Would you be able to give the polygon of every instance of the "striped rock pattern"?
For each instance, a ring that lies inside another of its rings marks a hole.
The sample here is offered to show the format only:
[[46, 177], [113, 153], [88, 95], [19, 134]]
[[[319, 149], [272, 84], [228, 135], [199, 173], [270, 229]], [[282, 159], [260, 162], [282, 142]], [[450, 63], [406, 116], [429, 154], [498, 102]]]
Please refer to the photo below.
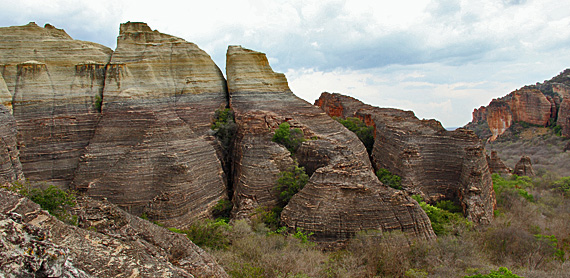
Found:
[[368, 126], [374, 126], [375, 132], [375, 140], [371, 156], [375, 169], [385, 168], [402, 178], [402, 186], [407, 193], [420, 195], [428, 202], [436, 202], [442, 200], [451, 200], [462, 206], [466, 217], [470, 220], [477, 223], [489, 223], [493, 217], [493, 210], [496, 202], [491, 177], [485, 155], [484, 149], [479, 139], [473, 132], [463, 129], [452, 131], [446, 131], [436, 120], [420, 120], [416, 118], [413, 112], [387, 108], [380, 108], [367, 105], [353, 98], [337, 94], [323, 93], [315, 103], [331, 116], [344, 117], [357, 117], [363, 120]]
[[385, 231], [400, 230], [423, 239], [431, 239], [435, 237], [428, 218], [415, 201], [406, 195], [380, 183], [376, 177], [364, 146], [355, 135], [317, 108], [295, 96], [291, 91], [283, 74], [273, 72], [264, 54], [236, 46], [230, 46], [227, 55], [227, 75], [231, 106], [235, 113], [238, 126], [238, 135], [235, 143], [233, 179], [234, 183], [234, 214], [245, 216], [257, 207], [271, 206], [278, 201], [274, 188], [279, 171], [292, 164], [288, 149], [271, 141], [272, 134], [279, 124], [286, 121], [293, 127], [301, 129], [308, 140], [303, 143], [293, 156], [301, 166], [305, 166], [310, 177], [308, 184], [292, 198], [281, 214], [281, 221], [290, 228], [300, 228], [307, 232], [312, 232], [317, 241], [332, 242], [349, 238], [359, 231], [369, 229], [379, 229]]

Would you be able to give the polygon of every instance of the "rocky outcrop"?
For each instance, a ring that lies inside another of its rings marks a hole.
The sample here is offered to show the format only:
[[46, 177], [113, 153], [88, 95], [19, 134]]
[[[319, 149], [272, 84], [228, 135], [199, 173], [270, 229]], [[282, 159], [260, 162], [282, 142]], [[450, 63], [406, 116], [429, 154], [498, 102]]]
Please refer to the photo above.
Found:
[[150, 219], [157, 220], [168, 226], [184, 228], [197, 219], [210, 217], [212, 208], [221, 198], [227, 198], [224, 172], [214, 147], [214, 138], [208, 134], [215, 110], [227, 104], [227, 94], [225, 80], [221, 72], [208, 55], [194, 44], [172, 36], [151, 30], [146, 24], [129, 22], [121, 25], [117, 47], [107, 68], [103, 98], [101, 119], [85, 153], [82, 157], [73, 182], [73, 187], [95, 198], [105, 198], [136, 215], [146, 214]]
[[427, 202], [436, 202], [442, 200], [450, 200], [462, 205], [465, 214], [468, 219], [477, 223], [488, 223], [492, 220], [495, 198], [490, 174], [481, 142], [473, 132], [463, 129], [458, 129], [454, 131], [446, 131], [436, 120], [418, 120], [411, 111], [404, 111], [396, 109], [372, 107], [353, 98], [337, 94], [323, 93], [315, 104], [320, 107], [330, 116], [345, 117], [358, 117], [375, 130], [375, 141], [371, 156], [375, 169], [385, 168], [402, 178], [402, 186], [407, 193], [422, 195]]
[[122, 275], [137, 277], [228, 277], [224, 270], [212, 258], [183, 235], [177, 234], [127, 213], [106, 202], [100, 202], [84, 198], [78, 198], [78, 204], [73, 213], [78, 216], [79, 227], [67, 225], [40, 209], [38, 205], [20, 195], [0, 188], [0, 230], [4, 236], [0, 238], [0, 271], [22, 277], [114, 277]]
[[95, 43], [74, 40], [63, 31], [48, 24], [43, 28], [33, 23], [23, 26], [0, 28], [0, 69], [4, 80], [0, 79], [0, 102], [13, 106], [13, 114], [17, 121], [22, 140], [20, 159], [27, 178], [31, 180], [41, 180], [67, 187], [71, 181], [83, 150], [93, 135], [99, 116], [97, 101], [102, 95], [105, 73], [105, 66], [109, 61], [113, 50]]
[[234, 147], [234, 215], [246, 216], [256, 208], [274, 205], [277, 201], [277, 193], [274, 188], [279, 173], [294, 163], [285, 147], [271, 141], [273, 133], [279, 124], [286, 121], [293, 127], [301, 129], [306, 139], [293, 156], [301, 166], [305, 166], [311, 178], [304, 188], [292, 198], [281, 214], [281, 221], [291, 229], [300, 228], [308, 233], [312, 232], [317, 241], [331, 242], [349, 238], [360, 230], [379, 229], [385, 231], [400, 230], [424, 239], [431, 239], [435, 237], [428, 218], [415, 201], [403, 193], [381, 184], [375, 176], [365, 148], [355, 135], [315, 107], [295, 96], [290, 90], [283, 74], [273, 72], [264, 54], [236, 46], [229, 46], [226, 65], [231, 104], [238, 126], [238, 133]]
[[533, 177], [535, 174], [532, 166], [531, 159], [529, 156], [522, 156], [515, 166], [514, 171], [513, 169], [513, 174], [520, 176], [526, 176]]
[[562, 129], [562, 135], [570, 138], [570, 69], [567, 69], [555, 77], [542, 83], [538, 83], [535, 85], [525, 86], [520, 89], [515, 91], [504, 97], [492, 100], [490, 104], [486, 107], [483, 106], [473, 111], [473, 120], [466, 127], [476, 130], [478, 123], [486, 122], [492, 134], [489, 140], [494, 141], [499, 136], [503, 134], [516, 122], [521, 122], [532, 125], [541, 126], [550, 126], [559, 125]]
[[512, 173], [512, 169], [505, 165], [504, 163], [498, 155], [499, 154], [495, 151], [491, 151], [491, 156], [487, 155], [486, 158], [491, 174], [495, 173], [502, 174], [510, 174]]
[[0, 105], [0, 186], [4, 185], [11, 182], [19, 180], [23, 180], [22, 166], [19, 159], [19, 151], [17, 137], [16, 121], [5, 106]]

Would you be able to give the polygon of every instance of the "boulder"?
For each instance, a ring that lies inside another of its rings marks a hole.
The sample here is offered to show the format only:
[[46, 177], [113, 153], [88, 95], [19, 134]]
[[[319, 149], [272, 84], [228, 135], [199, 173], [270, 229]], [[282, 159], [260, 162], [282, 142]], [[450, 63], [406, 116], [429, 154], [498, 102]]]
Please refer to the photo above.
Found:
[[[422, 239], [431, 239], [435, 237], [428, 218], [416, 201], [399, 191], [383, 185], [376, 177], [364, 146], [356, 136], [317, 108], [294, 95], [289, 88], [285, 76], [272, 70], [265, 54], [235, 46], [229, 46], [226, 65], [231, 107], [235, 113], [238, 129], [234, 149], [234, 168], [233, 172], [234, 190], [234, 215], [247, 217], [257, 208], [271, 207], [277, 203], [276, 181], [280, 172], [294, 164], [293, 156], [300, 166], [305, 167], [310, 178], [304, 188], [292, 198], [281, 214], [281, 221], [291, 229], [299, 228], [308, 233], [314, 233], [313, 237], [317, 241], [330, 243], [345, 240], [362, 230], [377, 229], [384, 231], [399, 230]], [[301, 129], [306, 140], [293, 154], [283, 146], [271, 141], [274, 131], [282, 122], [288, 122], [291, 127]]]
[[491, 177], [481, 142], [473, 132], [465, 129], [458, 129], [454, 131], [446, 131], [437, 120], [420, 120], [416, 118], [413, 112], [389, 108], [380, 108], [367, 105], [353, 98], [337, 94], [323, 93], [315, 103], [331, 116], [345, 117], [357, 117], [364, 121], [368, 126], [373, 126], [375, 131], [375, 140], [371, 155], [374, 169], [384, 168], [401, 177], [402, 187], [407, 193], [420, 195], [428, 202], [433, 203], [443, 200], [450, 200], [462, 206], [466, 217], [476, 223], [489, 223], [493, 217], [493, 209], [496, 202]]
[[221, 72], [208, 55], [194, 44], [173, 36], [151, 30], [145, 23], [128, 22], [121, 25], [116, 50], [107, 68], [102, 105], [102, 115], [93, 137], [81, 159], [72, 184], [74, 188], [96, 199], [105, 198], [136, 215], [146, 214], [150, 218], [171, 227], [185, 228], [198, 219], [211, 217], [212, 209], [219, 200], [226, 198], [226, 181], [220, 160], [214, 147], [214, 140], [209, 131], [216, 109], [225, 107], [227, 103], [226, 82]]
[[506, 166], [499, 156], [497, 152], [495, 151], [491, 151], [491, 155], [490, 156], [488, 155], [486, 156], [487, 162], [488, 163], [491, 174], [495, 173], [502, 174], [509, 174], [509, 176], [512, 172], [512, 169]]
[[99, 118], [98, 102], [102, 96], [105, 74], [105, 67], [111, 58], [112, 50], [96, 43], [74, 40], [62, 30], [48, 24], [42, 28], [33, 23], [23, 26], [0, 28], [0, 63], [3, 79], [0, 79], [0, 102], [12, 106], [22, 140], [20, 159], [27, 179], [46, 181], [64, 187], [68, 187], [83, 151], [92, 136]]
[[529, 156], [522, 156], [515, 166], [514, 171], [513, 169], [513, 174], [520, 176], [526, 176], [533, 177], [535, 174], [532, 165], [531, 160]]

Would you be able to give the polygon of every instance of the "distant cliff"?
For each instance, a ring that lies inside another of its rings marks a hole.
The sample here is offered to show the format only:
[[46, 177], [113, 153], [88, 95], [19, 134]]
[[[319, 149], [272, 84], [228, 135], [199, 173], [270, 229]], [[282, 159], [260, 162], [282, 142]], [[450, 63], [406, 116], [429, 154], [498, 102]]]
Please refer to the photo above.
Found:
[[[483, 106], [473, 111], [473, 119], [466, 127], [471, 129], [478, 130], [478, 126], [483, 125], [487, 125], [490, 132], [489, 140], [493, 141], [506, 132], [514, 123], [522, 123], [539, 126], [550, 127], [560, 129], [561, 136], [570, 137], [570, 69], [566, 69], [557, 76], [551, 79], [535, 85], [526, 86], [511, 93], [504, 97], [492, 100], [488, 106]], [[487, 137], [487, 128], [483, 128], [479, 133], [480, 136]]]

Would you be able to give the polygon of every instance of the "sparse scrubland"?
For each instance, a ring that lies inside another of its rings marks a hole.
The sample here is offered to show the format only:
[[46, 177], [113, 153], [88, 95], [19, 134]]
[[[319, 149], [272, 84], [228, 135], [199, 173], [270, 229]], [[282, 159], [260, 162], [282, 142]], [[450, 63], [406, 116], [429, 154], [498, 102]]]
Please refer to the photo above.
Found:
[[444, 203], [431, 206], [419, 201], [427, 212], [438, 235], [437, 240], [432, 242], [418, 241], [401, 233], [382, 233], [378, 231], [367, 231], [357, 234], [340, 249], [323, 251], [320, 246], [310, 241], [310, 236], [299, 230], [288, 233], [283, 229], [271, 229], [262, 221], [254, 221], [250, 224], [241, 219], [230, 224], [209, 221], [196, 224], [187, 234], [200, 245], [214, 255], [232, 277], [567, 277], [570, 272], [569, 254], [570, 250], [570, 206], [568, 189], [570, 182], [566, 179], [549, 172], [535, 178], [493, 175], [497, 199], [496, 219], [490, 225], [476, 227], [456, 214], [457, 208]]

